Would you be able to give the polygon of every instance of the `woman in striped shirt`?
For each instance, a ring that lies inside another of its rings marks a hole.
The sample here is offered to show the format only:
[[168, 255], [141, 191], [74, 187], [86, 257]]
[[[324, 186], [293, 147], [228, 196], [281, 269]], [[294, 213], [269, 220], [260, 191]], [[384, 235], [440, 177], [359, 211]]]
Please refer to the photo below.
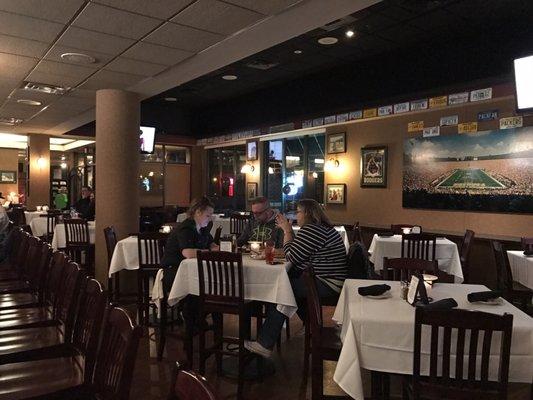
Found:
[[[298, 202], [296, 218], [298, 224], [301, 228], [295, 237], [292, 230], [291, 224], [282, 214], [278, 215], [276, 220], [277, 224], [284, 232], [284, 249], [287, 260], [294, 265], [289, 272], [291, 284], [298, 306], [298, 314], [302, 320], [306, 320], [307, 307], [306, 302], [306, 287], [300, 272], [309, 267], [314, 269], [317, 280], [318, 293], [320, 297], [327, 297], [334, 296], [339, 293], [347, 276], [346, 250], [342, 239], [320, 205], [315, 200], [305, 199]], [[269, 357], [280, 333], [286, 317], [277, 310], [275, 304], [268, 304], [267, 309], [267, 316], [257, 342], [245, 342], [245, 347], [249, 350], [262, 356]]]

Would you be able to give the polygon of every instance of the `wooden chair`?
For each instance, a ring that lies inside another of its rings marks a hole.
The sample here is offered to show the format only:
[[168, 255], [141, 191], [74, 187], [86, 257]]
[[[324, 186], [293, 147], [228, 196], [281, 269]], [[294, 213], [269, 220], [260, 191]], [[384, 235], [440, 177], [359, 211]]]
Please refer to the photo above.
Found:
[[339, 330], [336, 328], [323, 326], [322, 311], [322, 305], [319, 297], [314, 274], [311, 268], [307, 268], [303, 273], [307, 289], [308, 318], [312, 344], [311, 345], [311, 350], [312, 370], [311, 374], [312, 400], [318, 400], [328, 398], [347, 399], [350, 397], [330, 396], [323, 395], [323, 360], [338, 361], [342, 345], [339, 334]]
[[414, 258], [428, 260], [435, 260], [436, 248], [436, 236], [428, 234], [402, 234], [401, 255], [402, 258]]
[[533, 237], [522, 237], [521, 240], [521, 246], [523, 251], [529, 253], [533, 253]]
[[523, 311], [527, 313], [532, 300], [533, 290], [513, 280], [512, 272], [506, 252], [502, 244], [497, 241], [491, 241], [491, 244], [496, 263], [497, 271], [497, 288], [502, 291], [504, 298], [515, 305]]
[[464, 280], [463, 283], [469, 283], [469, 258], [471, 250], [472, 243], [475, 236], [475, 232], [471, 230], [466, 230], [460, 249], [460, 259], [462, 270]]
[[[197, 256], [199, 284], [199, 313], [201, 322], [207, 314], [212, 313], [214, 321], [214, 343], [212, 347], [206, 349], [206, 324], [200, 324], [199, 341], [199, 356], [200, 364], [199, 373], [204, 375], [206, 359], [212, 354], [216, 355], [217, 372], [221, 373], [222, 361], [222, 355], [238, 356], [238, 381], [237, 398], [241, 400], [245, 363], [245, 354], [244, 341], [248, 334], [249, 326], [250, 302], [245, 302], [244, 295], [244, 284], [242, 260], [242, 254], [226, 252], [204, 252], [198, 251]], [[223, 314], [237, 315], [239, 320], [238, 337], [223, 337]], [[223, 350], [224, 343], [238, 344], [238, 352]]]
[[16, 208], [12, 208], [8, 214], [8, 216], [15, 226], [21, 226], [26, 225], [26, 221], [24, 211], [24, 209], [19, 207], [14, 207]]
[[354, 242], [358, 242], [363, 244], [364, 245], [363, 237], [361, 227], [359, 221], [356, 221], [352, 227], [352, 243]]
[[[113, 226], [109, 226], [103, 229], [106, 244], [108, 267], [108, 273], [110, 268], [112, 258], [116, 245], [118, 241], [115, 229]], [[120, 287], [119, 272], [116, 272], [112, 278], [108, 278], [108, 288], [110, 295], [110, 300], [118, 301], [120, 297]]]
[[410, 281], [412, 275], [416, 273], [424, 273], [438, 276], [439, 271], [437, 260], [428, 260], [413, 258], [389, 258], [385, 257], [384, 260], [383, 269], [384, 279], [398, 281]]
[[46, 218], [46, 233], [43, 238], [43, 239], [49, 243], [51, 243], [53, 238], [55, 227], [57, 225], [58, 221], [58, 214], [57, 214], [53, 212], [48, 212], [45, 214], [40, 214], [39, 217], [43, 217]]
[[158, 270], [161, 268], [160, 263], [164, 250], [164, 245], [168, 236], [169, 235], [157, 232], [145, 232], [137, 234], [137, 241], [139, 265], [137, 272], [137, 297], [138, 319], [140, 326], [149, 326], [150, 308], [155, 309], [155, 305], [151, 303], [151, 292], [150, 281], [155, 279]]
[[213, 242], [218, 245], [220, 242], [220, 240], [223, 226], [218, 226], [215, 231], [215, 236], [214, 234]]
[[91, 244], [90, 240], [88, 224], [86, 220], [74, 218], [64, 220], [65, 237], [66, 241], [66, 247], [65, 251], [70, 258], [84, 268], [87, 272], [89, 276], [94, 276], [94, 244]]
[[391, 232], [395, 235], [402, 235], [403, 233], [403, 228], [412, 228], [416, 225], [408, 224], [391, 224], [391, 229], [390, 227]]
[[230, 216], [230, 234], [233, 235], [240, 235], [251, 218], [250, 215], [243, 215], [239, 213], [235, 213]]
[[[426, 310], [422, 307], [417, 307], [415, 313], [413, 367], [413, 376], [404, 380], [404, 395], [417, 400], [421, 398], [428, 399], [452, 398], [457, 399], [507, 399], [508, 378], [513, 320], [513, 316], [509, 314], [499, 315], [483, 312], [457, 309], [447, 310]], [[429, 376], [421, 369], [422, 326], [431, 327], [429, 363]], [[491, 354], [491, 342], [495, 332], [501, 332], [499, 350], [497, 354]], [[488, 380], [491, 362], [498, 363], [498, 377], [496, 381]], [[453, 348], [455, 348], [455, 368], [450, 366]], [[465, 339], [469, 335], [468, 354], [465, 354]], [[452, 340], [452, 329], [457, 331]], [[477, 345], [483, 339], [482, 347]], [[455, 370], [453, 378], [450, 370]], [[439, 335], [439, 327], [443, 333]], [[481, 347], [481, 355], [477, 352]]]
[[187, 371], [183, 370], [180, 364], [177, 361], [174, 366], [174, 370], [172, 375], [169, 395], [167, 400], [217, 400], [218, 398], [209, 384], [204, 377], [192, 371]]

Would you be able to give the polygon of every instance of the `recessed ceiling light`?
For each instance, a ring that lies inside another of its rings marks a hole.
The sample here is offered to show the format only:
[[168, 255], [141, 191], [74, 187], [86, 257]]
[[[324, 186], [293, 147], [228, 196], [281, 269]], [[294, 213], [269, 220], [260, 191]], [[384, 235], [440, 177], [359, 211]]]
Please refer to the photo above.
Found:
[[229, 81], [232, 81], [237, 79], [237, 76], [235, 75], [226, 75], [222, 76], [222, 79]]
[[318, 39], [318, 43], [322, 44], [323, 45], [332, 45], [337, 43], [338, 41], [338, 39], [334, 37], [325, 37]]
[[348, 29], [345, 33], [346, 37], [350, 38], [354, 36], [355, 34], [355, 33], [352, 29]]
[[38, 101], [27, 99], [19, 99], [18, 98], [17, 103], [34, 106], [40, 106], [42, 103]]
[[294, 50], [294, 54], [301, 54], [304, 52], [302, 50], [296, 49], [298, 50]]
[[170, 102], [176, 102], [178, 99], [175, 97], [165, 97], [164, 100]]
[[83, 64], [91, 64], [96, 62], [95, 58], [89, 55], [81, 53], [67, 52], [69, 53], [63, 53], [60, 57], [64, 60], [74, 63]]

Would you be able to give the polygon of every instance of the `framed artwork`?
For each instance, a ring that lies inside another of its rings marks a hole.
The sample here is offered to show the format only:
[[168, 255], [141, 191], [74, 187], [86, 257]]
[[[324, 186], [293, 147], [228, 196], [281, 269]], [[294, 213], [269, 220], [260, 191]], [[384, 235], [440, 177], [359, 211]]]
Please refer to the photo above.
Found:
[[377, 146], [375, 147], [365, 147], [361, 149], [361, 187], [387, 187], [387, 157], [387, 146]]
[[17, 181], [17, 172], [15, 171], [0, 171], [0, 183], [16, 183]]
[[327, 135], [327, 153], [329, 154], [346, 153], [346, 132], [336, 133]]
[[327, 184], [326, 199], [326, 204], [344, 204], [346, 201], [346, 184]]
[[248, 183], [247, 184], [247, 200], [250, 201], [257, 197], [258, 185], [256, 182], [250, 182]]
[[250, 141], [246, 143], [247, 148], [246, 146], [247, 161], [254, 161], [258, 159], [258, 141]]

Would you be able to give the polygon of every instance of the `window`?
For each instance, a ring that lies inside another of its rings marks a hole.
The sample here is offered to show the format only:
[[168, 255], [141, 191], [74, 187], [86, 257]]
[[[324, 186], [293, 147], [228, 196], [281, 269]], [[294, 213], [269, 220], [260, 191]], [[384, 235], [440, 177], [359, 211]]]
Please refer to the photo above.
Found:
[[240, 172], [242, 167], [246, 162], [246, 156], [245, 145], [237, 146], [210, 149], [208, 152], [208, 186], [209, 190], [208, 195], [212, 197], [218, 210], [230, 209], [237, 210], [244, 210], [246, 205], [245, 200], [245, 175]]

